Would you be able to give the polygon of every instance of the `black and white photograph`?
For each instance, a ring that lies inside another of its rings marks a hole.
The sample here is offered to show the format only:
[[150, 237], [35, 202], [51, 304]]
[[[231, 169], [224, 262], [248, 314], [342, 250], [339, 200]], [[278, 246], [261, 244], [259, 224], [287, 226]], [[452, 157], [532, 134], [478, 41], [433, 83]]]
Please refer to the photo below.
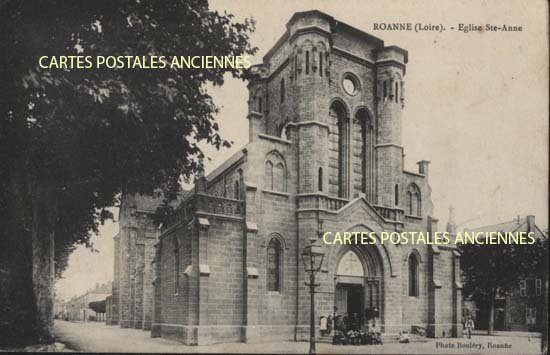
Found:
[[549, 118], [549, 4], [542, 0], [294, 0], [114, 0], [108, 1], [0, 0], [0, 352], [347, 354], [548, 354]]

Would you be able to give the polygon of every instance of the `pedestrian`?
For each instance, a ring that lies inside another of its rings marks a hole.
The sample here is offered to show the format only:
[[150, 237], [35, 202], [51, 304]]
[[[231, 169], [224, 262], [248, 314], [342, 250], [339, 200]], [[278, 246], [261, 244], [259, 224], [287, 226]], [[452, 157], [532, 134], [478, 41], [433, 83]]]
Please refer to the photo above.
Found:
[[333, 319], [331, 315], [329, 315], [327, 319], [327, 333], [330, 334], [332, 333], [333, 323]]
[[324, 336], [327, 332], [327, 319], [325, 315], [322, 315], [320, 319], [320, 326], [319, 328], [322, 336]]
[[347, 333], [350, 329], [350, 320], [348, 316], [347, 312], [345, 312], [342, 319], [343, 325], [343, 330]]
[[472, 319], [471, 315], [469, 315], [465, 324], [465, 326], [467, 333], [467, 338], [470, 339], [471, 339], [472, 332], [474, 329], [474, 322]]
[[401, 343], [409, 343], [410, 341], [408, 331], [401, 331], [403, 332], [399, 332], [398, 342]]
[[353, 314], [351, 324], [352, 322], [352, 329], [356, 331], [359, 330], [360, 326], [358, 314], [354, 312]]

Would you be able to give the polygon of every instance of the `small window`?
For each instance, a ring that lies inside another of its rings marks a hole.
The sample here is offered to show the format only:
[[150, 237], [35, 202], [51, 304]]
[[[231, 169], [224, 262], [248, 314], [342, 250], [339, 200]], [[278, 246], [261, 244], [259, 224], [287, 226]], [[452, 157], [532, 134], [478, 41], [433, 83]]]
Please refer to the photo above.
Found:
[[263, 110], [262, 99], [260, 96], [258, 99], [258, 112], [260, 112], [260, 114]]
[[383, 94], [384, 100], [387, 96], [387, 82], [388, 81], [384, 80], [383, 85]]
[[398, 82], [396, 82], [395, 85], [395, 102], [398, 102]]
[[276, 238], [272, 238], [268, 244], [267, 257], [267, 271], [268, 291], [281, 291], [281, 257], [282, 253], [281, 248], [281, 242]]
[[395, 206], [398, 206], [399, 204], [399, 187], [397, 183], [395, 186], [395, 192], [394, 190], [395, 196]]
[[319, 74], [322, 78], [323, 74], [323, 53], [321, 52], [319, 52]]
[[298, 76], [298, 56], [295, 56], [294, 58], [295, 74], [296, 79]]
[[323, 168], [321, 167], [319, 167], [318, 172], [318, 190], [322, 192], [323, 190]]
[[236, 180], [234, 186], [234, 196], [236, 200], [240, 200], [240, 184], [238, 180]]
[[525, 324], [528, 325], [535, 325], [536, 323], [536, 308], [532, 307], [527, 307], [526, 310], [526, 315]]
[[306, 70], [306, 75], [310, 74], [309, 73], [309, 51], [307, 51], [305, 52]]
[[285, 99], [285, 86], [284, 79], [281, 79], [280, 84], [280, 102], [283, 103]]
[[411, 254], [409, 257], [408, 261], [409, 277], [409, 288], [408, 286], [409, 292], [409, 296], [414, 297], [418, 297], [419, 293], [418, 280], [418, 260], [415, 254]]
[[525, 297], [527, 295], [526, 284], [526, 280], [522, 279], [521, 281], [520, 279], [520, 296], [521, 296]]
[[541, 296], [542, 294], [542, 280], [540, 279], [536, 279], [535, 284], [535, 292], [536, 296]]

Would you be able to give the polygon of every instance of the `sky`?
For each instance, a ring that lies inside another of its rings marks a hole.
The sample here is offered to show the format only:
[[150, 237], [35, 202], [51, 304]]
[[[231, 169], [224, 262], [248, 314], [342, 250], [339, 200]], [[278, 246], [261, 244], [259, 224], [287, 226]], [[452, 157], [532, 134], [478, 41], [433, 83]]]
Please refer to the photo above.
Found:
[[[256, 21], [256, 31], [251, 37], [251, 42], [260, 49], [252, 59], [252, 63], [260, 63], [262, 57], [284, 33], [286, 23], [295, 12], [318, 9], [337, 19], [382, 39], [386, 45], [397, 45], [409, 51], [409, 60], [405, 77], [406, 99], [402, 117], [403, 144], [405, 148], [405, 170], [417, 171], [416, 162], [423, 159], [431, 161], [429, 176], [435, 217], [439, 219], [439, 228], [444, 230], [452, 204], [459, 229], [476, 227], [512, 220], [517, 216], [536, 215], [536, 224], [543, 229], [548, 228], [548, 150], [549, 146], [548, 107], [548, 69], [547, 8], [545, 0], [499, 1], [422, 0], [334, 1], [262, 1], [216, 0], [210, 2], [212, 8], [234, 14], [236, 20], [253, 17]], [[98, 254], [80, 246], [71, 257], [63, 279], [58, 282], [56, 294], [63, 299], [82, 294], [97, 283], [111, 281], [113, 277], [113, 236], [117, 234], [118, 226], [115, 220], [100, 228], [100, 235], [92, 238]], [[208, 173], [248, 142], [247, 95], [246, 83], [227, 76], [225, 85], [208, 89], [220, 109], [218, 119], [222, 136], [234, 142], [233, 147], [219, 152], [206, 148], [205, 153], [213, 159], [205, 165]], [[413, 32], [374, 31], [374, 22], [405, 22], [429, 24], [442, 24], [448, 28], [460, 24], [522, 25], [521, 32]]]

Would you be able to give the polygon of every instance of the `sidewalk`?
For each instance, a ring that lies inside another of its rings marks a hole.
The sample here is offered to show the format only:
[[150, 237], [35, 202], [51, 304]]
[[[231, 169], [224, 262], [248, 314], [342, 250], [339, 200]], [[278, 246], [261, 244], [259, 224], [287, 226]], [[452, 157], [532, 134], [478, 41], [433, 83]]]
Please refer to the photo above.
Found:
[[[309, 351], [309, 342], [282, 342], [258, 344], [231, 343], [202, 346], [188, 346], [175, 341], [159, 338], [150, 338], [150, 332], [137, 329], [120, 328], [116, 326], [108, 326], [103, 323], [74, 323], [56, 320], [55, 329], [57, 341], [66, 344], [69, 349], [90, 352], [145, 352], [154, 353], [158, 352], [173, 353], [270, 353], [303, 354]], [[322, 354], [466, 354], [540, 354], [540, 338], [492, 336], [474, 336], [471, 340], [465, 339], [430, 339], [426, 342], [405, 344], [391, 343], [382, 345], [360, 346], [339, 346], [323, 343], [317, 344], [317, 353]], [[498, 347], [489, 348], [491, 344]]]

